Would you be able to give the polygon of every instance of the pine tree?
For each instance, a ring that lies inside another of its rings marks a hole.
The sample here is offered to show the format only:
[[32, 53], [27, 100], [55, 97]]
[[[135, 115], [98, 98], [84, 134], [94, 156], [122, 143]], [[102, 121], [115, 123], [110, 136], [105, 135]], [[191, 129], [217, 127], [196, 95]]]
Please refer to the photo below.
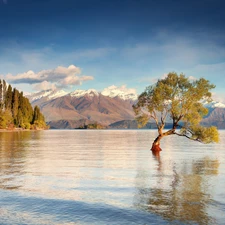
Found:
[[38, 106], [35, 106], [34, 110], [29, 101], [26, 97], [23, 96], [23, 92], [19, 92], [15, 87], [12, 91], [12, 86], [6, 84], [5, 80], [1, 81], [0, 79], [0, 129], [7, 128], [13, 128], [15, 124], [15, 126], [28, 129], [33, 128], [37, 129], [38, 128], [42, 128], [46, 129], [47, 127], [46, 122], [45, 124], [45, 119]]
[[37, 122], [40, 118], [40, 110], [38, 106], [35, 106], [34, 109], [33, 119], [32, 123], [35, 123], [36, 120]]
[[19, 107], [17, 117], [16, 119], [18, 127], [23, 127], [23, 117], [21, 109]]
[[34, 109], [33, 117], [33, 121], [32, 123], [36, 126], [40, 128], [45, 128], [47, 127], [45, 121], [45, 119], [42, 113], [41, 112], [39, 107], [37, 106], [35, 106]]
[[19, 103], [19, 94], [18, 90], [14, 88], [13, 90], [12, 105], [12, 114], [14, 121], [15, 125], [17, 125], [17, 118]]
[[0, 111], [3, 107], [3, 85], [1, 79], [0, 82]]
[[3, 109], [5, 109], [6, 108], [5, 103], [6, 96], [7, 86], [5, 80], [3, 80], [2, 94], [3, 100], [2, 98], [3, 102]]
[[12, 87], [13, 86], [9, 85], [6, 92], [5, 101], [5, 107], [6, 109], [10, 109], [11, 111], [12, 103]]

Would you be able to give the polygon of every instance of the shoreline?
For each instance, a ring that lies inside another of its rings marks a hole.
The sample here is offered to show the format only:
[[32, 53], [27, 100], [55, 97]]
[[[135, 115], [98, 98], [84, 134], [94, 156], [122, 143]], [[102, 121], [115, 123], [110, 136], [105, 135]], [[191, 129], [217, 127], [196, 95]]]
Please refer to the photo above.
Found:
[[26, 129], [20, 128], [17, 128], [13, 129], [0, 129], [0, 132], [15, 132], [30, 131], [36, 131], [47, 130], [45, 129]]

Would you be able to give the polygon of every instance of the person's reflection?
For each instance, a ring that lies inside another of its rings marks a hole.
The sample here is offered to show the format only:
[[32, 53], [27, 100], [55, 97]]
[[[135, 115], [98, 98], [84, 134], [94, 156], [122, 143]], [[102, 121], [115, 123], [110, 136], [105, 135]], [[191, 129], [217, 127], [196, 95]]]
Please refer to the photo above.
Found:
[[[204, 158], [201, 160], [193, 161], [191, 165], [185, 163], [178, 165], [172, 165], [172, 168], [168, 168], [168, 164], [164, 166], [161, 158], [160, 160], [160, 155], [157, 154], [152, 156], [158, 161], [159, 165], [151, 179], [157, 179], [149, 185], [148, 180], [142, 181], [140, 179], [145, 179], [149, 176], [142, 176], [141, 174], [137, 174], [138, 182], [143, 184], [142, 186], [138, 185], [136, 186], [137, 190], [136, 194], [134, 198], [134, 203], [136, 207], [158, 214], [171, 221], [176, 220], [192, 223], [203, 224], [207, 224], [215, 222], [207, 213], [207, 209], [211, 196], [208, 180], [208, 176], [217, 174], [219, 164], [217, 160], [212, 160], [208, 158]], [[143, 170], [138, 172], [143, 173]], [[170, 171], [174, 172], [171, 175]]]

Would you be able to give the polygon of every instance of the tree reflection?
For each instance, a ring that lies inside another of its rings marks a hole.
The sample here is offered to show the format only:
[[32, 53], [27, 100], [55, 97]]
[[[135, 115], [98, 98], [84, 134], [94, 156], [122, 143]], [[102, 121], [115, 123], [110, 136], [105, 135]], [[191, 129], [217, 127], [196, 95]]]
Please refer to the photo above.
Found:
[[[136, 185], [137, 191], [134, 199], [134, 203], [136, 207], [152, 212], [161, 216], [170, 221], [179, 221], [187, 223], [208, 224], [214, 223], [213, 218], [208, 215], [207, 210], [208, 205], [211, 199], [210, 190], [210, 186], [208, 182], [208, 176], [217, 175], [219, 164], [218, 160], [212, 160], [208, 158], [204, 158], [200, 160], [192, 162], [191, 166], [184, 163], [177, 168], [173, 164], [172, 174], [165, 174], [169, 172], [163, 166], [159, 156], [154, 156], [158, 163], [158, 166], [152, 179], [155, 178], [155, 182], [151, 182], [151, 187], [147, 187], [147, 181], [141, 183], [145, 185]], [[146, 179], [146, 175], [138, 174], [136, 178], [140, 184], [140, 179]]]
[[38, 138], [38, 132], [34, 132], [25, 131], [21, 132], [0, 132], [0, 144], [1, 142], [0, 149], [0, 188], [9, 189], [17, 189], [21, 187], [23, 183], [22, 176], [25, 172], [26, 155], [27, 155], [29, 148], [30, 139], [35, 138], [33, 137]]
[[153, 158], [158, 162], [158, 166], [157, 170], [159, 170], [159, 172], [162, 168], [162, 163], [160, 157], [160, 151], [152, 151]]

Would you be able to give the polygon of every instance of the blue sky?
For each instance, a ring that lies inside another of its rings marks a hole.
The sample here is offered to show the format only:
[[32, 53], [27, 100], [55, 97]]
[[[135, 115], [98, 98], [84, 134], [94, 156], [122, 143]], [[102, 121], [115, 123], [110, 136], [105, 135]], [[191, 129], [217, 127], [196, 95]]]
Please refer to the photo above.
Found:
[[14, 86], [24, 91], [30, 92], [48, 88], [60, 87], [66, 90], [85, 89], [92, 88], [100, 90], [112, 85], [120, 86], [125, 84], [127, 88], [135, 88], [140, 93], [157, 79], [171, 71], [182, 72], [189, 76], [197, 78], [204, 77], [216, 85], [215, 98], [225, 103], [225, 4], [224, 0], [138, 0], [21, 0], [0, 0], [0, 75]]

